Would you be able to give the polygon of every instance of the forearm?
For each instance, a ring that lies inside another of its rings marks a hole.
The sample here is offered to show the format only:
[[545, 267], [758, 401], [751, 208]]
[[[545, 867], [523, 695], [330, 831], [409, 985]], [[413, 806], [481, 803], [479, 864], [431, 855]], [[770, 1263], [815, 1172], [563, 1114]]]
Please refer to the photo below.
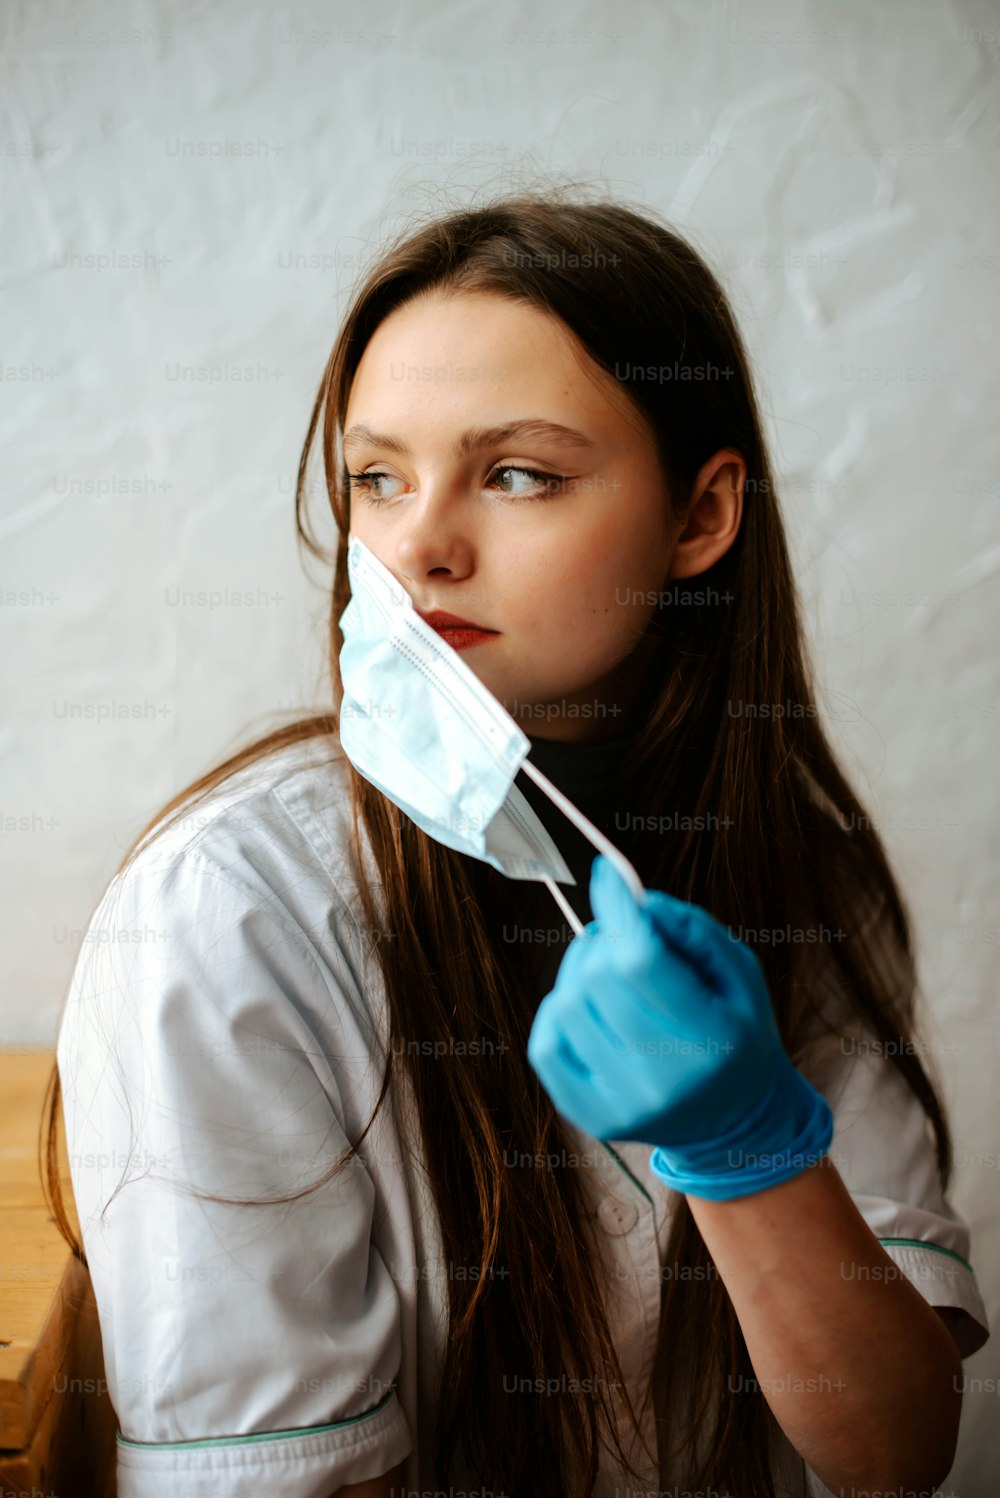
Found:
[[[953, 1461], [961, 1404], [961, 1362], [951, 1336], [930, 1305], [899, 1272], [861, 1217], [831, 1159], [827, 1158], [787, 1182], [744, 1197], [715, 1202], [690, 1195], [688, 1201], [704, 1241], [734, 1305], [761, 1391], [793, 1446], [829, 1488], [859, 1498], [871, 1489], [933, 1489], [946, 1475]], [[730, 1389], [727, 1397], [744, 1398], [743, 1390]]]

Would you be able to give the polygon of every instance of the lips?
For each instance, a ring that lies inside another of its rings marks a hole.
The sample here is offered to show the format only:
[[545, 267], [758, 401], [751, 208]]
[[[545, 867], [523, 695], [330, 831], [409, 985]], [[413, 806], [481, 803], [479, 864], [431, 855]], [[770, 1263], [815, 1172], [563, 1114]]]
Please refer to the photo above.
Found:
[[419, 612], [421, 617], [433, 628], [441, 633], [457, 630], [479, 634], [493, 634], [497, 632], [461, 617], [442, 610], [434, 610], [427, 613]]

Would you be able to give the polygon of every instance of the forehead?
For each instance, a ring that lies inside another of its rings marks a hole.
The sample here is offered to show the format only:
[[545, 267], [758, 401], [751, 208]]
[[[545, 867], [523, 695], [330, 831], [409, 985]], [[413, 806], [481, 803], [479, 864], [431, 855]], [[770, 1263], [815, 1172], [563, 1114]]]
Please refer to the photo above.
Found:
[[611, 373], [598, 366], [565, 323], [543, 309], [493, 293], [435, 293], [423, 294], [395, 309], [377, 327], [363, 353], [349, 390], [344, 428], [359, 424], [387, 432], [389, 422], [432, 423], [436, 426], [492, 426], [529, 416], [587, 431], [595, 440], [636, 420], [635, 408]]

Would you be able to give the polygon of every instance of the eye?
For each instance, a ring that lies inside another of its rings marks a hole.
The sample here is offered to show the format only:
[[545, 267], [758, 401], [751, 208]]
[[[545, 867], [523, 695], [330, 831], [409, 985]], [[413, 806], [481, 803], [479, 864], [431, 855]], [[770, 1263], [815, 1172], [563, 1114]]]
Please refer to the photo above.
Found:
[[530, 488], [519, 492], [503, 489], [506, 498], [516, 501], [527, 500], [547, 499], [560, 490], [565, 482], [564, 476], [550, 474], [530, 468], [515, 465], [501, 464], [492, 470], [490, 474], [526, 476], [534, 481]]
[[365, 502], [377, 508], [386, 503], [392, 497], [377, 492], [373, 486], [384, 480], [392, 480], [393, 476], [385, 472], [372, 470], [364, 473], [347, 473], [352, 489], [357, 489], [363, 494]]
[[[500, 475], [505, 482], [509, 475], [532, 481], [527, 488], [519, 490], [508, 488], [504, 482], [494, 486], [487, 483], [487, 487], [499, 487], [505, 498], [513, 502], [541, 500], [547, 499], [562, 489], [565, 483], [565, 477], [518, 465], [500, 464], [495, 467], [488, 476], [488, 481], [495, 475]], [[393, 496], [379, 492], [383, 481], [394, 482], [394, 476], [382, 471], [372, 470], [362, 473], [348, 473], [351, 489], [359, 491], [363, 496], [365, 503], [376, 508], [388, 503]]]

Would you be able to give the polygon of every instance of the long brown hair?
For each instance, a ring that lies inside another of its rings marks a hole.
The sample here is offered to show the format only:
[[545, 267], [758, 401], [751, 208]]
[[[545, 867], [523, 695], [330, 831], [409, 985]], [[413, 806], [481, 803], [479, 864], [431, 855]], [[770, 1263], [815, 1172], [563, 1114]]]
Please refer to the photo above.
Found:
[[[130, 846], [123, 869], [155, 824], [199, 800], [237, 770], [298, 740], [337, 735], [341, 702], [339, 618], [350, 596], [345, 554], [350, 502], [338, 443], [353, 375], [370, 336], [391, 310], [424, 290], [485, 291], [534, 305], [562, 319], [595, 363], [622, 384], [655, 435], [669, 504], [682, 516], [700, 465], [722, 446], [736, 447], [747, 461], [746, 501], [740, 533], [725, 556], [653, 618], [657, 647], [651, 702], [619, 776], [618, 803], [641, 813], [619, 840], [646, 884], [700, 904], [728, 926], [757, 934], [774, 923], [841, 934], [824, 945], [757, 943], [785, 1047], [805, 1071], [820, 1018], [819, 956], [840, 987], [849, 1019], [876, 1035], [932, 1122], [943, 1188], [951, 1175], [951, 1140], [940, 1094], [914, 1046], [916, 981], [909, 916], [879, 837], [836, 762], [816, 708], [798, 601], [746, 351], [721, 284], [689, 243], [647, 211], [548, 185], [429, 217], [399, 234], [361, 278], [320, 382], [298, 468], [295, 526], [303, 547], [334, 566], [329, 645], [335, 708], [267, 733], [199, 778], [159, 811]], [[579, 1375], [585, 1388], [624, 1384], [586, 1234], [579, 1176], [570, 1168], [534, 1171], [530, 1187], [503, 1166], [509, 1147], [546, 1157], [568, 1144], [560, 1120], [526, 1058], [526, 1041], [540, 995], [497, 935], [514, 890], [492, 867], [437, 844], [347, 764], [358, 869], [363, 829], [384, 883], [384, 897], [359, 879], [367, 929], [395, 933], [377, 944], [392, 1033], [376, 1115], [399, 1065], [412, 1085], [448, 1260], [480, 1265], [476, 1276], [449, 1278], [449, 1332], [439, 1414], [438, 1483], [444, 1485], [460, 1446], [483, 1482], [507, 1491], [577, 1492], [569, 1471], [579, 1460], [584, 1494], [597, 1476], [600, 1443], [621, 1447], [607, 1395], [499, 1397], [503, 1371]], [[683, 1196], [677, 1196], [664, 1275], [659, 1358], [669, 1409], [684, 1416], [668, 1464], [692, 1487], [726, 1486], [746, 1498], [773, 1493], [767, 1450], [776, 1426], [760, 1391], [720, 1398], [735, 1376], [754, 1379], [741, 1329]], [[307, 474], [317, 436], [338, 540], [329, 556], [309, 525]], [[57, 1067], [47, 1093], [45, 1155], [50, 1200], [65, 1237], [85, 1257], [64, 1211], [56, 1165]], [[498, 1045], [454, 1047], [448, 1067], [428, 1059], [436, 1047], [406, 1042], [477, 1040], [486, 1032]]]

